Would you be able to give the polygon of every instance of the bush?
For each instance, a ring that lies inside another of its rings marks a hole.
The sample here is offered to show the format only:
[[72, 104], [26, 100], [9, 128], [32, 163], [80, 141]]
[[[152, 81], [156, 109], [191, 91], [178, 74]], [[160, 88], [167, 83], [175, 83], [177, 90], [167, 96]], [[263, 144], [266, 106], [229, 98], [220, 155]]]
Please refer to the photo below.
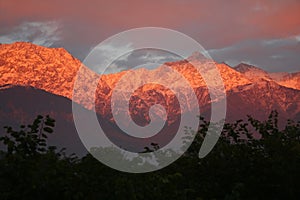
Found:
[[52, 134], [55, 121], [48, 116], [44, 117], [38, 116], [30, 126], [21, 126], [19, 132], [5, 126], [6, 134], [0, 138], [7, 148], [6, 152], [1, 152], [0, 167], [0, 199], [52, 199], [56, 198], [63, 199], [261, 199], [265, 198], [272, 199], [298, 199], [300, 195], [300, 172], [300, 124], [289, 120], [284, 129], [280, 130], [277, 124], [278, 114], [272, 111], [268, 120], [261, 122], [249, 116], [247, 122], [239, 120], [234, 123], [225, 124], [223, 132], [217, 144], [209, 155], [202, 159], [198, 159], [198, 153], [209, 124], [201, 117], [201, 127], [194, 141], [186, 153], [178, 160], [169, 166], [159, 171], [143, 174], [129, 174], [116, 171], [100, 163], [89, 154], [82, 158], [65, 155], [63, 150], [58, 152], [55, 147], [48, 147], [46, 143], [47, 135]]

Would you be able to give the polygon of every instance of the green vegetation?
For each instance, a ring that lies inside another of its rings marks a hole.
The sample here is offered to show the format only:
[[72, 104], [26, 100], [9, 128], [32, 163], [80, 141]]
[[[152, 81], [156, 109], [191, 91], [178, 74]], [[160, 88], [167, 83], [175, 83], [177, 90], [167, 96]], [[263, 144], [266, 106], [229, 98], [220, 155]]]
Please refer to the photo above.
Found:
[[[2, 151], [0, 157], [0, 199], [126, 199], [189, 199], [300, 199], [300, 123], [288, 121], [284, 129], [280, 130], [277, 124], [277, 112], [272, 112], [268, 120], [261, 122], [250, 117], [247, 122], [240, 120], [234, 123], [225, 125], [222, 135], [217, 144], [209, 155], [202, 159], [198, 159], [198, 153], [206, 131], [208, 123], [201, 118], [201, 126], [197, 136], [185, 155], [169, 166], [159, 171], [143, 174], [129, 174], [116, 171], [102, 164], [89, 155], [79, 159], [74, 155], [66, 155], [63, 150], [58, 151], [55, 147], [46, 146], [47, 134], [52, 134], [55, 121], [48, 116], [44, 117], [38, 116], [30, 126], [21, 126], [17, 132], [10, 127], [5, 127], [6, 134], [0, 138], [6, 147], [6, 151]], [[254, 139], [254, 133], [261, 139]]]

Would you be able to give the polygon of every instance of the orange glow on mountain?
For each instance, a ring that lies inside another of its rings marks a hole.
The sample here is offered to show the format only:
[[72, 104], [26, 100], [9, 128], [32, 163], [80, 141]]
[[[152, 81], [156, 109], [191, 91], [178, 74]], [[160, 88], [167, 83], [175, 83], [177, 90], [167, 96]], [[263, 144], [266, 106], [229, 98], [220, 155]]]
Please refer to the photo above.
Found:
[[[72, 100], [73, 87], [77, 73], [81, 65], [80, 61], [61, 48], [47, 48], [23, 42], [18, 42], [13, 44], [4, 44], [0, 45], [0, 86], [12, 85], [31, 86], [53, 94], [59, 95]], [[233, 93], [249, 91], [253, 88], [257, 88], [272, 87], [280, 92], [286, 88], [296, 89], [297, 93], [293, 98], [300, 99], [300, 75], [295, 73], [290, 75], [281, 76], [278, 74], [269, 74], [245, 65], [239, 68], [234, 69], [223, 63], [215, 63], [222, 77], [226, 91], [229, 96]], [[78, 93], [77, 102], [89, 110], [93, 107], [87, 102], [91, 102], [95, 99], [97, 112], [111, 121], [113, 121], [110, 111], [111, 102], [110, 101], [112, 93], [116, 84], [127, 71], [123, 71], [119, 73], [103, 75], [101, 77], [83, 65], [85, 79], [81, 81], [82, 88]], [[154, 102], [162, 104], [167, 107], [167, 110], [173, 110], [167, 105], [171, 105], [174, 100], [174, 94], [167, 89], [152, 84], [148, 84], [136, 90], [132, 97], [135, 101], [134, 106], [130, 107], [132, 116], [143, 116], [147, 119], [147, 113], [149, 108]], [[206, 107], [211, 100], [206, 90], [206, 85], [204, 80], [194, 67], [189, 63], [185, 61], [179, 61], [166, 64], [181, 74], [190, 84], [196, 93], [199, 102], [191, 102], [190, 108], [194, 106]], [[162, 78], [160, 70], [163, 68], [159, 67], [153, 70], [139, 69], [134, 71], [137, 75], [134, 81], [139, 83], [146, 76], [153, 77], [154, 80]], [[169, 84], [176, 87], [181, 84], [175, 81], [174, 77], [165, 75], [163, 78]], [[284, 110], [288, 109], [288, 105], [285, 102], [289, 95], [282, 96], [278, 101], [283, 102], [277, 106]], [[95, 81], [99, 81], [96, 93], [89, 88], [89, 81]], [[273, 103], [262, 100], [260, 101], [265, 108], [272, 109], [267, 107]], [[300, 104], [292, 113], [300, 112]], [[149, 95], [151, 91], [155, 91], [157, 95]], [[244, 97], [246, 101], [250, 101], [252, 97]], [[138, 113], [136, 108], [140, 108], [143, 113]], [[185, 94], [183, 90], [183, 95], [188, 99], [189, 94]], [[246, 112], [248, 108], [239, 108]], [[172, 113], [180, 114], [176, 110]], [[124, 91], [129, 86], [125, 86]], [[201, 67], [205, 67], [204, 63]], [[162, 101], [161, 97], [165, 97]], [[237, 104], [235, 109], [239, 107]], [[231, 106], [229, 104], [229, 111]]]

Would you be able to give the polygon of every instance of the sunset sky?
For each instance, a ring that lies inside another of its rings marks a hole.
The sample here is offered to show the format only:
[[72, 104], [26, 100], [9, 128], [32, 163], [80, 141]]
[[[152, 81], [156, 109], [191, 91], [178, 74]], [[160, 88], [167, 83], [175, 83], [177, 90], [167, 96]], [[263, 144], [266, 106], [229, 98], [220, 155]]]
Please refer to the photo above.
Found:
[[134, 0], [130, 1], [105, 1], [93, 0], [89, 1], [79, 0], [65, 1], [53, 0], [49, 1], [31, 0], [24, 1], [10, 0], [0, 0], [0, 43], [11, 43], [15, 41], [28, 41], [37, 44], [52, 47], [63, 47], [76, 57], [83, 60], [90, 50], [103, 40], [112, 35], [128, 29], [147, 26], [170, 28], [184, 33], [198, 41], [210, 54], [216, 61], [225, 62], [233, 66], [241, 62], [256, 65], [268, 71], [285, 71], [292, 72], [300, 70], [300, 0], [291, 0], [235, 1], [198, 1], [194, 0], [186, 1], [181, 0], [151, 1]]

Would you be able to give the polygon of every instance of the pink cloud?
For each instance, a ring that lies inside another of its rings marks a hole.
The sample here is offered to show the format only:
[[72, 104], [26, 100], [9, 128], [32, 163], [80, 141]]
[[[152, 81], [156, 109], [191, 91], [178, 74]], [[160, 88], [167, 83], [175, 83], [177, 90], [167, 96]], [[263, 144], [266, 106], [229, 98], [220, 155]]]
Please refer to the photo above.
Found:
[[[24, 22], [43, 22], [59, 20], [62, 24], [61, 41], [61, 45], [71, 51], [75, 56], [84, 57], [87, 51], [93, 46], [112, 35], [131, 28], [147, 26], [157, 26], [174, 29], [182, 32], [194, 38], [207, 49], [220, 49], [228, 47], [237, 46], [245, 41], [256, 41], [289, 38], [300, 34], [300, 0], [294, 0], [277, 1], [269, 0], [240, 1], [236, 0], [229, 1], [213, 0], [201, 1], [193, 0], [188, 1], [180, 0], [169, 0], [161, 1], [131, 0], [123, 1], [112, 0], [108, 1], [94, 0], [87, 1], [81, 0], [68, 0], [64, 1], [54, 0], [50, 1], [30, 0], [24, 1], [10, 0], [0, 2], [0, 35], [9, 35], [9, 32]], [[253, 47], [253, 52], [247, 52], [247, 56], [257, 57], [256, 52], [260, 52], [262, 47], [258, 45]], [[235, 57], [238, 52], [235, 52], [227, 58]], [[275, 51], [284, 51], [285, 47], [281, 47]], [[299, 62], [294, 55], [293, 64]], [[297, 45], [293, 48], [299, 49]], [[279, 66], [283, 66], [282, 62]]]
[[[130, 28], [145, 26], [161, 26], [180, 30], [192, 36], [201, 38], [202, 37], [208, 40], [215, 40], [219, 43], [228, 44], [241, 40], [249, 38], [266, 37], [282, 37], [300, 33], [300, 2], [296, 0], [292, 1], [231, 1], [233, 3], [228, 3], [228, 1], [183, 1], [179, 0], [173, 1], [169, 0], [165, 1], [140, 1], [136, 0], [126, 1], [115, 1], [113, 0], [105, 2], [93, 0], [89, 1], [80, 0], [74, 1], [43, 1], [35, 0], [21, 1], [12, 0], [10, 1], [1, 1], [1, 16], [0, 20], [2, 24], [14, 24], [21, 21], [34, 21], [62, 19], [77, 25], [79, 30], [82, 23], [86, 27], [91, 26], [93, 30], [98, 29], [102, 34], [106, 35]], [[206, 42], [209, 44], [215, 42]]]

